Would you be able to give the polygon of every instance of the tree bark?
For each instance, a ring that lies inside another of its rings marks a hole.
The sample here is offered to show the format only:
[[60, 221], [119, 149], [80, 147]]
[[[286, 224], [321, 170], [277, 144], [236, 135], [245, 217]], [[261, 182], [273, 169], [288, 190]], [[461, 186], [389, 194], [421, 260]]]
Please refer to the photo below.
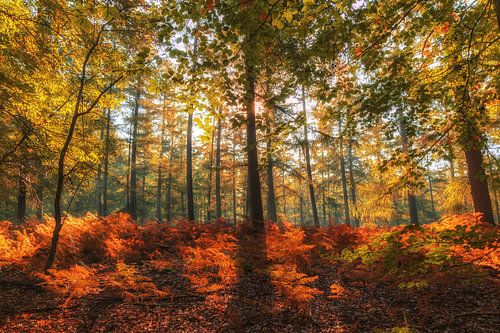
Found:
[[233, 139], [233, 154], [232, 159], [233, 165], [232, 186], [232, 202], [233, 218], [233, 222], [235, 226], [237, 222], [237, 207], [236, 186], [236, 137], [234, 134]]
[[208, 187], [207, 196], [206, 223], [210, 223], [211, 221], [212, 215], [211, 217], [212, 210], [211, 203], [212, 187], [213, 161], [214, 139], [214, 132], [212, 129], [211, 136], [210, 154], [209, 159], [209, 172]]
[[252, 232], [259, 233], [264, 231], [264, 221], [263, 212], [259, 171], [256, 132], [255, 99], [255, 75], [253, 66], [247, 62], [246, 65], [246, 81], [246, 101], [247, 123], [247, 185], [247, 197], [248, 219]]
[[[98, 166], [96, 184], [96, 208], [97, 214], [98, 216], [102, 216], [102, 182], [101, 177], [102, 179], [102, 164], [99, 160]], [[104, 130], [101, 125], [100, 128], [100, 142], [103, 142], [104, 138]]]
[[[266, 131], [267, 139], [266, 143], [267, 163], [267, 185], [268, 189], [267, 200], [267, 205], [268, 219], [272, 221], [277, 222], [276, 204], [274, 184], [273, 169], [272, 141], [271, 136], [271, 117], [270, 112], [273, 111], [268, 111], [266, 115]], [[280, 226], [281, 229], [281, 223]]]
[[350, 216], [349, 201], [347, 184], [347, 180], [345, 164], [345, 160], [343, 151], [342, 128], [342, 119], [339, 119], [339, 134], [340, 140], [339, 145], [340, 163], [340, 167], [342, 187], [343, 192], [344, 212], [345, 222], [347, 225], [351, 225]]
[[107, 109], [106, 124], [105, 144], [104, 159], [103, 181], [102, 190], [103, 195], [102, 208], [102, 215], [107, 217], [108, 213], [108, 185], [109, 165], [110, 133], [111, 120], [110, 109]]
[[138, 86], [136, 91], [134, 111], [132, 119], [133, 124], [132, 133], [131, 143], [130, 180], [130, 203], [129, 212], [133, 220], [137, 220], [138, 216], [137, 211], [137, 146], [138, 124], [139, 111], [140, 101], [140, 91]]
[[436, 213], [434, 199], [432, 178], [429, 172], [428, 177], [429, 189], [431, 205], [432, 212], [432, 216], [435, 221], [437, 219], [437, 215]]
[[216, 197], [216, 216], [217, 220], [222, 219], [222, 211], [221, 188], [221, 143], [222, 125], [221, 114], [219, 111], [219, 115], [217, 123], [217, 131], [216, 154], [216, 163], [215, 167], [216, 171], [215, 187]]
[[354, 224], [357, 228], [359, 225], [359, 219], [357, 209], [356, 183], [355, 181], [354, 172], [353, 161], [353, 157], [352, 136], [351, 138], [350, 136], [348, 145], [349, 173], [349, 178], [351, 199], [352, 205], [353, 203], [354, 214], [353, 218]]
[[304, 117], [304, 127], [303, 125], [304, 133], [305, 148], [306, 168], [308, 181], [308, 185], [310, 197], [311, 206], [313, 215], [314, 226], [318, 227], [320, 226], [317, 208], [314, 188], [313, 181], [311, 163], [310, 154], [310, 150], [308, 137], [307, 120], [307, 111], [306, 104], [305, 89], [302, 85], [302, 102]]
[[188, 118], [187, 140], [186, 159], [186, 189], [187, 197], [188, 219], [194, 222], [195, 218], [194, 205], [193, 180], [192, 159], [192, 135], [193, 117], [192, 113], [189, 113]]
[[162, 209], [161, 205], [162, 197], [162, 182], [163, 178], [162, 173], [162, 162], [164, 150], [165, 142], [165, 122], [163, 119], [161, 129], [161, 139], [159, 157], [158, 161], [157, 180], [156, 206], [156, 218], [161, 224], [162, 220]]
[[[419, 225], [419, 220], [418, 213], [416, 196], [415, 196], [410, 189], [407, 196], [408, 204], [410, 219], [410, 223], [413, 225]], [[398, 122], [399, 122], [399, 127], [402, 145], [403, 151], [408, 154], [409, 150], [409, 144], [405, 126], [402, 116], [400, 111]]]
[[483, 221], [493, 225], [495, 224], [491, 201], [489, 194], [489, 191], [486, 174], [483, 164], [483, 158], [481, 150], [479, 148], [479, 139], [474, 139], [475, 136], [470, 135], [471, 140], [469, 141], [468, 146], [464, 147], [465, 157], [467, 165], [467, 171], [470, 185], [474, 208], [474, 212], [483, 214]]

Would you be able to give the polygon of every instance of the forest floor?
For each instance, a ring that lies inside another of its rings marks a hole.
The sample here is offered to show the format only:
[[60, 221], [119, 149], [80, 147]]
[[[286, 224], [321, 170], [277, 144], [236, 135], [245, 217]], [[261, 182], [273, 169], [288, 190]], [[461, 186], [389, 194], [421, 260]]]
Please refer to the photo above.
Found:
[[[227, 235], [231, 228], [195, 227], [187, 236], [186, 229], [162, 242], [140, 229], [142, 239], [146, 240], [148, 256], [133, 260], [103, 261], [89, 259], [98, 252], [71, 255], [71, 260], [86, 258], [67, 269], [54, 270], [50, 276], [32, 272], [41, 251], [34, 254], [29, 262], [3, 258], [0, 264], [0, 332], [497, 332], [500, 325], [500, 296], [497, 247], [487, 252], [491, 265], [471, 268], [472, 261], [452, 265], [458, 269], [434, 270], [410, 276], [386, 270], [375, 264], [364, 264], [361, 256], [352, 261], [340, 260], [330, 242], [345, 249], [352, 243], [367, 244], [356, 232], [348, 228], [333, 229], [319, 237], [315, 231], [290, 228], [284, 237], [274, 229], [274, 238], [245, 237], [237, 233]], [[67, 242], [60, 251], [72, 252]], [[485, 263], [484, 254], [472, 260]], [[80, 247], [87, 241], [79, 239], [76, 244]], [[127, 244], [133, 242], [128, 234]]]

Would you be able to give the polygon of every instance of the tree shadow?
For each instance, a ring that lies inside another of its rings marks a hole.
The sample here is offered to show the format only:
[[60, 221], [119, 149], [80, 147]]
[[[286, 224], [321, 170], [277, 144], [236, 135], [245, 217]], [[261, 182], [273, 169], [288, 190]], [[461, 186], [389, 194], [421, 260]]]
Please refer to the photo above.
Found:
[[232, 290], [232, 299], [226, 309], [225, 317], [228, 321], [228, 325], [221, 330], [224, 332], [258, 332], [271, 330], [269, 326], [273, 323], [273, 313], [272, 309], [275, 295], [274, 288], [271, 283], [270, 270], [270, 266], [266, 251], [266, 236], [264, 232], [255, 234], [241, 233], [237, 234], [238, 242], [238, 247], [235, 260], [237, 265], [238, 282]]

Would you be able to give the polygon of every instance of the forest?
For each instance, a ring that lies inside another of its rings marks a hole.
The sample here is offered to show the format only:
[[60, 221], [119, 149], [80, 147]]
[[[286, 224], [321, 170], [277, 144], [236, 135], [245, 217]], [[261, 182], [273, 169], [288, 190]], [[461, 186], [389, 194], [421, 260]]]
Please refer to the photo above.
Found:
[[381, 333], [450, 332], [497, 332], [500, 325], [499, 177], [500, 163], [500, 0], [0, 0], [0, 332], [356, 332]]

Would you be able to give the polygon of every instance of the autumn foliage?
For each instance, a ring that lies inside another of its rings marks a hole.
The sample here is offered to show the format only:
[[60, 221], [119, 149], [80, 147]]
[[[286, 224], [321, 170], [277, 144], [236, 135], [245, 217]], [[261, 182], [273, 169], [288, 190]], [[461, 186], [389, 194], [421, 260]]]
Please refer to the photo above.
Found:
[[[441, 221], [420, 227], [400, 226], [389, 228], [357, 228], [341, 225], [319, 228], [300, 228], [285, 222], [283, 232], [274, 223], [266, 223], [265, 233], [261, 235], [248, 235], [238, 228], [220, 221], [212, 224], [197, 224], [182, 220], [170, 225], [151, 222], [144, 225], [137, 225], [125, 214], [116, 214], [102, 219], [89, 214], [81, 218], [67, 217], [63, 230], [55, 269], [42, 273], [42, 264], [47, 252], [53, 221], [49, 219], [44, 222], [29, 221], [22, 226], [2, 221], [0, 231], [0, 276], [7, 270], [20, 271], [42, 288], [64, 298], [63, 307], [75, 306], [79, 300], [90, 298], [120, 300], [133, 303], [156, 300], [171, 301], [177, 297], [202, 297], [210, 304], [225, 309], [225, 297], [235, 294], [245, 278], [258, 279], [271, 285], [276, 296], [275, 303], [298, 314], [311, 316], [315, 302], [321, 297], [331, 303], [361, 297], [358, 287], [380, 283], [389, 284], [403, 290], [428, 288], [434, 283], [459, 276], [468, 277], [476, 271], [475, 278], [481, 278], [487, 270], [497, 272], [500, 266], [498, 255], [498, 228], [481, 222], [477, 215], [470, 214], [449, 216]], [[159, 283], [164, 275], [181, 282], [171, 284]], [[330, 280], [327, 272], [335, 272], [347, 280]]]

